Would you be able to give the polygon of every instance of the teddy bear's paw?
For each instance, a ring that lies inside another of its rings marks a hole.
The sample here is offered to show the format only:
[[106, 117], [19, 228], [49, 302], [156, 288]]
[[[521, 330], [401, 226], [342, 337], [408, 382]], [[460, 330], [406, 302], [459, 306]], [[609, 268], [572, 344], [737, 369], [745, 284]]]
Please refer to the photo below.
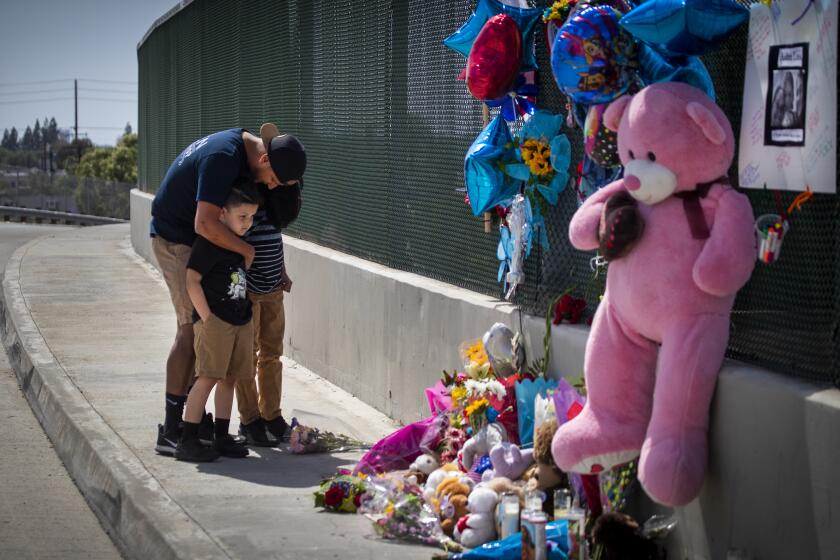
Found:
[[559, 427], [552, 442], [552, 454], [555, 462], [564, 472], [576, 472], [584, 474], [594, 474], [631, 461], [638, 456], [643, 442], [646, 426], [640, 425], [636, 426], [627, 421], [612, 421], [604, 414], [600, 414], [597, 418], [585, 407], [583, 412], [574, 419]]
[[639, 456], [639, 450], [628, 450], [608, 453], [600, 455], [587, 457], [575, 464], [569, 471], [584, 474], [596, 474], [601, 472], [610, 470], [617, 466], [625, 464], [633, 460]]
[[690, 436], [676, 437], [668, 437], [659, 439], [649, 438], [644, 444], [639, 465], [638, 478], [646, 492], [654, 501], [667, 506], [674, 507], [686, 505], [699, 495], [704, 481], [707, 455], [705, 434], [696, 433]]

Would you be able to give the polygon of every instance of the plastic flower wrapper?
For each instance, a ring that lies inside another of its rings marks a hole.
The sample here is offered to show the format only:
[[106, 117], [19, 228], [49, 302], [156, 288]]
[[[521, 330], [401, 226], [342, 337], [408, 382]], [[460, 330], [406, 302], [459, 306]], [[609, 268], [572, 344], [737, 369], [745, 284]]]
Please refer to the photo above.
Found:
[[362, 458], [354, 469], [354, 473], [364, 472], [369, 474], [378, 473], [408, 468], [415, 459], [423, 453], [433, 452], [438, 446], [441, 440], [449, 419], [447, 415], [443, 414], [430, 417], [400, 428], [377, 442]]
[[612, 511], [623, 512], [625, 509], [630, 489], [637, 479], [637, 466], [635, 460], [631, 462], [614, 468], [610, 470], [599, 473], [598, 478], [600, 487], [601, 503], [604, 511]]
[[341, 452], [363, 449], [367, 449], [370, 445], [342, 434], [337, 434], [326, 431], [321, 431], [316, 428], [305, 426], [299, 423], [295, 417], [291, 423], [290, 442], [289, 449], [292, 453], [299, 454]]
[[461, 550], [460, 545], [445, 535], [440, 525], [438, 516], [429, 504], [424, 501], [421, 488], [399, 477], [377, 476], [369, 479], [365, 496], [361, 501], [361, 506], [358, 511], [372, 521], [374, 529], [381, 538], [438, 546], [448, 550]]
[[366, 492], [366, 483], [364, 475], [356, 476], [345, 474], [340, 474], [330, 479], [323, 481], [318, 490], [314, 492], [315, 506], [331, 511], [346, 513], [356, 513]]

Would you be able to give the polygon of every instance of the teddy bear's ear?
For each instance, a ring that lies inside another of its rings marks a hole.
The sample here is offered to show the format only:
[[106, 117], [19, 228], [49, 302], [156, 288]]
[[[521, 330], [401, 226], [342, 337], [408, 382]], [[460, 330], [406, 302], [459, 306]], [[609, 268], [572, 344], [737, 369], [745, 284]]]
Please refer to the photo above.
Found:
[[691, 102], [686, 105], [686, 111], [690, 118], [699, 126], [703, 133], [709, 141], [716, 145], [722, 145], [726, 140], [726, 133], [711, 111], [698, 102]]
[[621, 119], [626, 109], [632, 98], [630, 95], [624, 95], [611, 103], [604, 113], [603, 120], [604, 125], [610, 130], [617, 132], [620, 124]]

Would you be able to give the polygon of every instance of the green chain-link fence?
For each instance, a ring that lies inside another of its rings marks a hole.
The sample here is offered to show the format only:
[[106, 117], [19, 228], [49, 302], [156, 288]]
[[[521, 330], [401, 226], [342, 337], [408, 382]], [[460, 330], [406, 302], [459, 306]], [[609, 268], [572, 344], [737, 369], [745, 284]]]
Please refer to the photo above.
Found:
[[[471, 216], [462, 194], [464, 153], [483, 126], [481, 107], [457, 78], [466, 61], [440, 43], [466, 20], [474, 4], [469, 0], [410, 0], [363, 2], [349, 0], [253, 1], [195, 0], [160, 24], [139, 46], [140, 86], [140, 184], [153, 193], [173, 158], [189, 143], [207, 133], [238, 125], [254, 130], [269, 120], [303, 139], [309, 157], [303, 212], [289, 233], [360, 257], [498, 297], [496, 248], [499, 233], [485, 234], [482, 221]], [[817, 381], [840, 383], [840, 241], [838, 198], [833, 195], [817, 195], [793, 220], [783, 259], [769, 267], [760, 265], [736, 302], [729, 356]], [[592, 255], [573, 250], [566, 241], [567, 224], [578, 202], [569, 188], [546, 217], [550, 250], [535, 250], [526, 264], [527, 282], [516, 299], [525, 310], [542, 316], [553, 296], [570, 287], [595, 304], [604, 276], [594, 279], [588, 263]], [[714, 79], [718, 100], [738, 131], [746, 40], [746, 26], [705, 61]], [[540, 28], [536, 40], [541, 69], [539, 106], [554, 111], [565, 111], [565, 100], [553, 82]], [[777, 204], [769, 192], [750, 192], [756, 215], [775, 210]], [[580, 130], [569, 133], [576, 150], [573, 163], [581, 158]], [[791, 201], [794, 193], [782, 195], [784, 205]]]

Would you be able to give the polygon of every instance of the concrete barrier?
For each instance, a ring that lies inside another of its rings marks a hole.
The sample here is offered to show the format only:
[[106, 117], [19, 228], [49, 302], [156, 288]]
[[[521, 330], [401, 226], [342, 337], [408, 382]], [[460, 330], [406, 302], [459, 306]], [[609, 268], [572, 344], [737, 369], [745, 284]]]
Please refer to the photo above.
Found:
[[130, 191], [131, 243], [136, 253], [158, 268], [158, 266], [152, 251], [149, 229], [151, 217], [151, 207], [154, 196], [135, 188]]
[[[679, 529], [669, 544], [671, 557], [683, 559], [723, 559], [730, 548], [738, 548], [761, 560], [789, 558], [840, 559], [840, 488], [836, 475], [840, 459], [840, 390], [806, 383], [753, 366], [727, 360], [721, 373], [712, 407], [709, 471], [701, 497], [678, 511]], [[392, 269], [284, 235], [287, 268], [295, 283], [287, 302], [286, 354], [300, 363], [403, 423], [428, 414], [422, 390], [439, 378], [442, 369], [458, 366], [458, 343], [481, 335], [494, 321], [504, 322], [519, 331], [520, 313], [509, 304], [430, 279]], [[551, 327], [551, 372], [573, 378], [581, 375], [588, 328], [581, 326]], [[541, 358], [545, 319], [523, 315], [521, 319], [530, 360]], [[642, 512], [657, 512], [657, 508], [642, 498]], [[138, 216], [147, 226], [149, 217]]]

